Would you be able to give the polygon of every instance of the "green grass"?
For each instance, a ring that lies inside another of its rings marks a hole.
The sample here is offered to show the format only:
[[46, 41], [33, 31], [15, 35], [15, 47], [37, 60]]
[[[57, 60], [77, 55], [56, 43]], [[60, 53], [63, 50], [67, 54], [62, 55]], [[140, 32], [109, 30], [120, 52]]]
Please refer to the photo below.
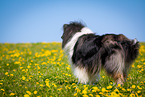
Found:
[[77, 80], [72, 73], [71, 70], [70, 66], [66, 57], [61, 49], [61, 43], [57, 43], [53, 42], [55, 43], [30, 43], [10, 44], [8, 43], [0, 44], [0, 97], [9, 97], [7, 96], [18, 97], [53, 97], [70, 97], [74, 96], [83, 97], [93, 97], [91, 96], [98, 97], [104, 97], [108, 96], [113, 97], [144, 97], [145, 95], [145, 43], [141, 43], [140, 51], [140, 55], [131, 67], [127, 80], [124, 84], [124, 86], [116, 86], [116, 85], [112, 79], [106, 75], [105, 71], [101, 71], [101, 78], [99, 82], [94, 85], [89, 85], [77, 84], [78, 82]]

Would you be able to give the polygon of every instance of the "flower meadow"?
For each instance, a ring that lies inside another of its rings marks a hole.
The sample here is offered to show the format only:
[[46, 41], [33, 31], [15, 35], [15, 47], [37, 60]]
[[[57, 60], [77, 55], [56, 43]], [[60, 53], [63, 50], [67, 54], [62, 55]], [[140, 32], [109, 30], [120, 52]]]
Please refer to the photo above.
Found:
[[104, 70], [101, 71], [100, 75], [101, 77], [99, 81], [93, 85], [76, 84], [78, 83], [78, 81], [74, 76], [71, 70], [71, 67], [68, 62], [67, 58], [61, 48], [61, 43], [58, 43], [55, 42], [51, 43], [19, 43], [15, 44], [9, 43], [0, 43], [0, 97], [145, 97], [145, 43], [141, 43], [140, 46], [139, 55], [135, 62], [132, 65], [130, 70], [128, 74], [128, 77], [126, 81], [122, 87], [119, 83], [117, 86], [111, 77], [107, 76]]

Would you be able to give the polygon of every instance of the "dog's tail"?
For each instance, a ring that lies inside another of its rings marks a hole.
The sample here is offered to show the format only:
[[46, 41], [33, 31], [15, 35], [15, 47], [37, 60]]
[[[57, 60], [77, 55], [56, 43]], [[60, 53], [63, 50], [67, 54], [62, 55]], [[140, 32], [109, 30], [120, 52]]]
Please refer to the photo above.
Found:
[[137, 57], [139, 53], [139, 46], [140, 46], [138, 41], [136, 40], [138, 39], [133, 39], [135, 40], [126, 41], [122, 41], [121, 44], [125, 52], [125, 58], [126, 56], [125, 60], [126, 58], [125, 62], [128, 64], [132, 64], [132, 63]]

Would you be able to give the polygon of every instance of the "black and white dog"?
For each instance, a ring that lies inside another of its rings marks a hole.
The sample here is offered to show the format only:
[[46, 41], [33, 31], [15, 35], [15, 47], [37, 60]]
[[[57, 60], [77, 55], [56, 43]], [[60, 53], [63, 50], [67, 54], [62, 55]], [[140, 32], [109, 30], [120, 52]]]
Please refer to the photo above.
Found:
[[132, 40], [128, 39], [128, 38], [121, 34], [117, 35], [113, 34], [106, 34], [101, 36], [97, 35], [90, 30], [89, 28], [85, 27], [82, 23], [76, 22], [72, 22], [69, 24], [64, 24], [63, 28], [64, 32], [61, 38], [63, 39], [62, 46], [63, 50], [65, 51], [68, 56], [73, 71], [75, 76], [78, 78], [79, 82], [85, 84], [90, 83], [94, 83], [99, 75], [99, 73], [102, 67], [104, 68], [109, 75], [113, 77], [117, 84], [123, 84], [124, 81], [127, 76], [127, 73], [129, 68], [132, 63], [137, 57], [139, 50], [139, 43], [136, 39]]

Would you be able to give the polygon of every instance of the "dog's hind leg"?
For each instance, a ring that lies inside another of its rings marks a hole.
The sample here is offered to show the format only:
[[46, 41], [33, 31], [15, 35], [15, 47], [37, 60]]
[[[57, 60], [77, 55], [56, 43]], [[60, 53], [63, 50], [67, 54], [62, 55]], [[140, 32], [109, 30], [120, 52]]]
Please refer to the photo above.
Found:
[[104, 67], [108, 74], [112, 76], [118, 85], [119, 84], [123, 84], [124, 80], [123, 71], [125, 66], [124, 65], [124, 58], [122, 53], [120, 53], [122, 52], [118, 50], [114, 50], [115, 53], [112, 54], [106, 58], [106, 63], [105, 61]]

